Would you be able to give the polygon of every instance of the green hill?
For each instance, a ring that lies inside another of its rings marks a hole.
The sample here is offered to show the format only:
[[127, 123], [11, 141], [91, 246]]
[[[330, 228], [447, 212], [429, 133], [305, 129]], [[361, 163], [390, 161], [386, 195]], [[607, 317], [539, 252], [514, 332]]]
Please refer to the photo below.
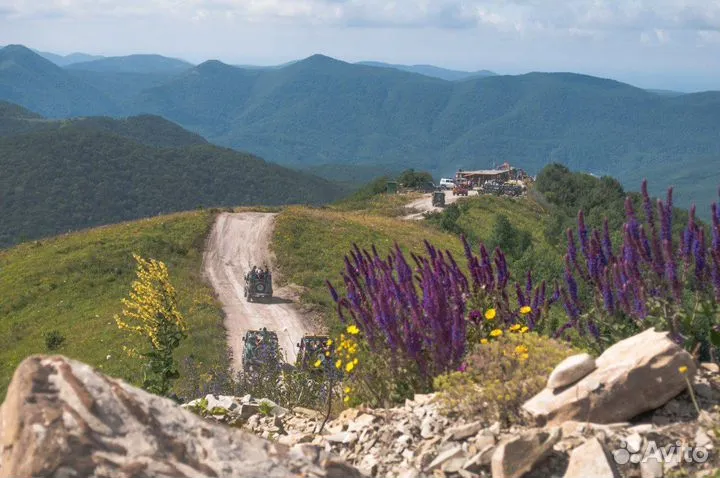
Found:
[[[575, 169], [618, 177], [626, 187], [636, 187], [640, 175], [647, 176], [653, 186], [664, 189], [670, 182], [668, 171], [682, 172], [677, 185], [683, 206], [692, 201], [708, 203], [714, 195], [720, 148], [717, 132], [720, 121], [720, 91], [673, 96], [661, 95], [612, 80], [569, 73], [533, 73], [515, 76], [495, 76], [449, 81], [390, 68], [345, 63], [319, 54], [278, 68], [242, 69], [211, 60], [178, 74], [91, 72], [62, 70], [50, 64], [35, 76], [61, 75], [88, 89], [82, 103], [70, 101], [78, 94], [77, 88], [38, 88], [38, 80], [0, 69], [0, 84], [13, 84], [28, 94], [11, 96], [19, 103], [47, 115], [70, 114], [114, 115], [155, 114], [168, 118], [218, 144], [247, 151], [272, 161], [298, 169], [329, 164], [376, 166], [394, 170], [410, 167], [431, 171], [435, 176], [447, 176], [460, 167], [466, 169], [487, 167], [507, 161], [535, 174], [548, 163], [559, 162]], [[29, 50], [14, 62], [37, 63], [43, 59], [28, 60]], [[8, 98], [7, 89], [0, 88], [0, 98]]]
[[[189, 338], [178, 352], [183, 377], [178, 385], [179, 392], [190, 386], [192, 376], [184, 359], [192, 354], [198, 363], [202, 363], [205, 371], [227, 365], [225, 335], [220, 307], [214, 300], [213, 291], [203, 283], [200, 273], [204, 241], [214, 218], [210, 212], [191, 212], [115, 225], [25, 244], [0, 252], [0, 398], [4, 397], [6, 388], [17, 365], [28, 355], [40, 353], [58, 353], [82, 360], [111, 375], [136, 383], [142, 379], [140, 363], [123, 353], [123, 346], [142, 346], [141, 341], [117, 329], [113, 316], [121, 312], [121, 299], [127, 296], [135, 276], [134, 253], [164, 261], [168, 266], [172, 282], [177, 290], [180, 308], [190, 327]], [[48, 350], [44, 336], [55, 330], [66, 339], [58, 350]]]
[[27, 133], [60, 130], [70, 127], [76, 129], [110, 133], [127, 138], [144, 145], [163, 147], [177, 147], [209, 144], [206, 140], [197, 134], [186, 130], [176, 124], [157, 116], [146, 115], [117, 119], [106, 117], [90, 117], [65, 120], [49, 120], [15, 104], [0, 101], [0, 137], [4, 137]]
[[146, 116], [116, 120], [105, 118], [88, 118], [70, 121], [50, 121], [28, 116], [22, 109], [5, 108], [21, 119], [8, 119], [10, 127], [27, 124], [28, 131], [0, 137], [0, 218], [0, 248], [25, 239], [33, 239], [71, 230], [195, 208], [259, 204], [276, 205], [292, 203], [324, 203], [338, 198], [345, 192], [341, 187], [317, 177], [283, 168], [250, 155], [211, 145], [200, 137], [158, 117]]

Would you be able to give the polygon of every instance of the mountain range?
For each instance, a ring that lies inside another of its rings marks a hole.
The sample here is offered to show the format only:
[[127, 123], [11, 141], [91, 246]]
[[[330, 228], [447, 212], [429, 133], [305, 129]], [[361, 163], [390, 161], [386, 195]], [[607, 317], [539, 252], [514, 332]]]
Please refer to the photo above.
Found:
[[336, 200], [345, 193], [345, 189], [323, 179], [268, 163], [254, 156], [209, 144], [204, 138], [160, 117], [148, 115], [118, 119], [103, 117], [89, 117], [70, 120], [49, 120], [16, 105], [0, 101], [0, 248], [19, 242], [77, 229], [202, 207], [216, 207], [246, 205], [317, 204]]
[[15, 102], [49, 117], [98, 115], [117, 116], [148, 114], [162, 116], [216, 144], [250, 152], [273, 162], [299, 169], [322, 167], [323, 174], [333, 178], [351, 165], [397, 170], [412, 167], [429, 170], [437, 176], [452, 174], [458, 168], [483, 168], [507, 162], [533, 173], [549, 163], [559, 162], [578, 170], [615, 176], [632, 189], [644, 175], [658, 194], [673, 181], [684, 199], [705, 205], [715, 198], [720, 154], [720, 92], [673, 94], [651, 92], [612, 80], [570, 73], [533, 73], [512, 76], [492, 75], [449, 81], [387, 67], [352, 64], [317, 55], [276, 68], [238, 68], [213, 59], [184, 69], [118, 71], [106, 68], [93, 71], [76, 67], [61, 68], [22, 46], [9, 46], [0, 51], [0, 98]]

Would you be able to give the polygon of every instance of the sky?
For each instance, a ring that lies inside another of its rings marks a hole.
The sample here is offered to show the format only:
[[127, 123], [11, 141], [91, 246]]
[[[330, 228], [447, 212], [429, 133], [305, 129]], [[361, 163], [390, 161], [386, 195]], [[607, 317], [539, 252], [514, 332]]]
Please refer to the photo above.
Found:
[[488, 69], [501, 74], [517, 74], [532, 71], [570, 71], [617, 79], [643, 87], [685, 91], [720, 90], [720, 0], [290, 0], [0, 0], [0, 44], [21, 44], [40, 50], [63, 54], [75, 52], [115, 56], [137, 53], [157, 53], [198, 63], [212, 58], [231, 64], [278, 64], [319, 53], [350, 62], [369, 60], [408, 64], [430, 64], [451, 69], [472, 70]]

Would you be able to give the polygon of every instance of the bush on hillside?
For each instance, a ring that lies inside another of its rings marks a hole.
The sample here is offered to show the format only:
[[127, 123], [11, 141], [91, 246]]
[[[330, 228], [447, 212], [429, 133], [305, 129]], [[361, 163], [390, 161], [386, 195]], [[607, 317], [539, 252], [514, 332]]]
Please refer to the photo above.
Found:
[[432, 175], [427, 172], [417, 172], [412, 168], [404, 171], [398, 176], [397, 181], [402, 187], [413, 189], [423, 186], [428, 183], [433, 181]]
[[500, 336], [475, 345], [464, 362], [461, 370], [437, 377], [434, 382], [434, 386], [440, 393], [440, 403], [444, 413], [455, 414], [482, 420], [488, 424], [498, 420], [505, 426], [521, 422], [520, 406], [544, 388], [549, 374], [557, 364], [565, 358], [578, 352], [570, 347], [554, 340], [534, 333], [522, 333], [517, 329], [515, 332], [506, 331]]
[[140, 352], [132, 349], [125, 350], [132, 356], [136, 356], [143, 361], [144, 373], [143, 388], [159, 395], [168, 395], [173, 382], [180, 377], [174, 354], [181, 341], [187, 337], [187, 326], [184, 318], [178, 308], [175, 289], [170, 282], [168, 267], [162, 262], [154, 259], [146, 260], [134, 254], [137, 265], [136, 272], [137, 280], [133, 282], [129, 298], [122, 300], [123, 306], [122, 316], [116, 315], [115, 320], [119, 329], [142, 336], [147, 342], [148, 350]]
[[504, 214], [498, 214], [495, 218], [495, 222], [491, 236], [488, 242], [489, 249], [501, 247], [508, 256], [514, 259], [519, 259], [526, 251], [532, 247], [532, 237], [529, 232], [516, 228]]
[[52, 330], [45, 335], [45, 339], [46, 349], [49, 351], [54, 351], [60, 348], [61, 345], [65, 342], [66, 338], [57, 330]]

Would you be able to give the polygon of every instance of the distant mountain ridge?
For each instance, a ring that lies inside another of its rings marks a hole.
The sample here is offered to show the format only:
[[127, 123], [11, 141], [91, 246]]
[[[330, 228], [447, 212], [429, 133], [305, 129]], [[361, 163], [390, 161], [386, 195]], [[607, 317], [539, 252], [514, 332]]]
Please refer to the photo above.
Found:
[[408, 65], [392, 64], [374, 61], [364, 61], [355, 63], [370, 66], [386, 68], [390, 68], [442, 79], [450, 81], [465, 80], [463, 79], [482, 77], [495, 76], [498, 74], [488, 70], [481, 70], [472, 72], [448, 69], [438, 67], [431, 65]]
[[[629, 188], [637, 187], [639, 174], [647, 175], [657, 194], [674, 178], [679, 184], [678, 196], [705, 205], [716, 197], [715, 173], [720, 163], [720, 92], [672, 95], [650, 92], [618, 81], [571, 73], [535, 73], [468, 78], [461, 81], [450, 81], [391, 68], [348, 63], [318, 54], [280, 68], [252, 69], [234, 67], [213, 59], [176, 74], [104, 73], [58, 68], [29, 51], [6, 52], [0, 49], [0, 65], [8, 64], [0, 71], [0, 97], [24, 105], [47, 116], [88, 115], [123, 116], [149, 114], [165, 117], [217, 144], [251, 152], [274, 162], [298, 169], [313, 168], [333, 176], [347, 165], [377, 166], [379, 171], [416, 167], [444, 177], [459, 168], [480, 168], [508, 162], [534, 173], [550, 162], [559, 162], [571, 168], [616, 176]], [[46, 69], [26, 67], [42, 61]]]
[[68, 69], [75, 70], [81, 70], [101, 72], [147, 73], [176, 73], [187, 70], [193, 67], [194, 65], [183, 60], [157, 55], [146, 55], [133, 55], [117, 57], [110, 57], [89, 61], [77, 62], [67, 66]]

